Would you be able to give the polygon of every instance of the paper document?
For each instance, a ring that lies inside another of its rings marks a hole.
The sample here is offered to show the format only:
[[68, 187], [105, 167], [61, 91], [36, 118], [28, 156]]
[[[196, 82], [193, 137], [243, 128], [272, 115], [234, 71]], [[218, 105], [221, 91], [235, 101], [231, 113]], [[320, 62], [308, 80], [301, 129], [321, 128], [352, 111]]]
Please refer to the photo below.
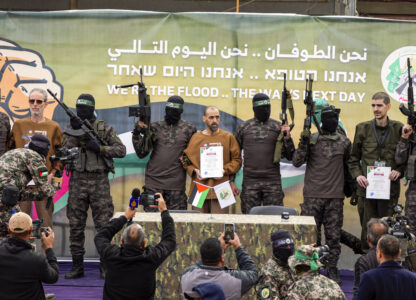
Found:
[[216, 145], [212, 146], [207, 145], [209, 146], [204, 146], [200, 148], [200, 174], [202, 178], [212, 178], [223, 177], [223, 146]]
[[391, 171], [391, 167], [383, 167], [367, 166], [367, 179], [369, 184], [366, 189], [366, 198], [371, 199], [381, 199], [390, 200], [390, 188], [391, 182], [389, 178]]

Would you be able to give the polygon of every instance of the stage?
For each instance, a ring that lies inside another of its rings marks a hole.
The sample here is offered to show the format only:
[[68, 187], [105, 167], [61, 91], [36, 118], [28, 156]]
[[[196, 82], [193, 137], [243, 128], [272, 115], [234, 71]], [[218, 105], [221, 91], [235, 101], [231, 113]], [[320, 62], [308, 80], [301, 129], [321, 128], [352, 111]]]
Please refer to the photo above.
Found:
[[[102, 299], [103, 292], [104, 280], [99, 279], [99, 261], [89, 261], [84, 263], [85, 277], [83, 278], [72, 280], [68, 280], [64, 279], [65, 273], [71, 269], [71, 262], [63, 261], [59, 261], [59, 265], [60, 273], [58, 282], [52, 285], [44, 284], [45, 293], [54, 293], [57, 300], [83, 300]], [[342, 289], [347, 297], [348, 300], [352, 300], [353, 290], [353, 271], [341, 270], [340, 274], [342, 281]], [[182, 299], [178, 297], [169, 298], [162, 297], [164, 298], [154, 298], [157, 299], [169, 300], [176, 299]], [[181, 274], [174, 274], [177, 278], [181, 278]]]

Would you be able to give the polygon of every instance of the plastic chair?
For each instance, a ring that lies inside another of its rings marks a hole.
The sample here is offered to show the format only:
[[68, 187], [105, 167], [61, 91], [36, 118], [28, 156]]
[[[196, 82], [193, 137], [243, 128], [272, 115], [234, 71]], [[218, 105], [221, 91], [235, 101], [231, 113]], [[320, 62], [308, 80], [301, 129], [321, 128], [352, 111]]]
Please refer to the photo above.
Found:
[[200, 211], [194, 210], [169, 210], [170, 213], [201, 213]]
[[295, 208], [291, 207], [283, 206], [277, 206], [272, 205], [268, 206], [256, 206], [251, 208], [249, 212], [249, 214], [254, 215], [280, 215], [284, 212], [288, 212], [290, 216], [291, 215], [297, 216], [298, 212]]

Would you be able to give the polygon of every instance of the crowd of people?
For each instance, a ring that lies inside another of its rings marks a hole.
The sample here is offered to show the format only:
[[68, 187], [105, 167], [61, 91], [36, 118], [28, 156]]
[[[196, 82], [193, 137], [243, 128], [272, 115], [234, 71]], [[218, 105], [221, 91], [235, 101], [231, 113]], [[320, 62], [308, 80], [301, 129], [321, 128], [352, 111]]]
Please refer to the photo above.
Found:
[[[412, 126], [389, 119], [388, 112], [391, 107], [389, 96], [383, 92], [374, 93], [371, 103], [375, 119], [357, 124], [353, 142], [349, 141], [340, 119], [340, 110], [320, 99], [315, 100], [314, 123], [319, 131], [313, 132], [307, 127], [302, 131], [297, 149], [292, 139], [290, 126], [270, 118], [271, 108], [270, 98], [264, 94], [257, 94], [252, 98], [254, 117], [241, 123], [234, 134], [220, 128], [220, 110], [213, 106], [206, 107], [201, 118], [206, 127], [198, 132], [192, 123], [181, 119], [185, 101], [177, 95], [167, 99], [164, 119], [147, 125], [140, 119], [132, 130], [132, 145], [139, 158], [150, 157], [146, 167], [144, 192], [159, 195], [158, 204], [146, 206], [146, 211], [160, 211], [162, 220], [162, 240], [156, 247], [146, 247], [144, 230], [137, 224], [128, 225], [124, 231], [121, 248], [111, 244], [112, 237], [134, 217], [135, 209], [127, 208], [124, 216], [111, 220], [114, 210], [108, 174], [114, 171], [113, 159], [126, 156], [126, 148], [111, 125], [96, 117], [94, 96], [81, 93], [76, 102], [76, 114], [70, 117], [70, 124], [62, 131], [57, 123], [43, 116], [48, 102], [47, 92], [41, 89], [34, 89], [29, 94], [30, 117], [16, 121], [11, 129], [9, 122], [0, 122], [3, 143], [0, 148], [5, 153], [0, 156], [0, 239], [4, 240], [0, 247], [0, 269], [7, 268], [8, 257], [22, 256], [22, 260], [30, 259], [32, 224], [31, 216], [32, 200], [47, 229], [41, 235], [45, 256], [33, 256], [33, 292], [30, 299], [44, 299], [40, 282], [54, 282], [58, 271], [53, 250], [53, 198], [56, 192], [55, 177], [65, 167], [71, 171], [67, 211], [70, 229], [70, 247], [73, 267], [65, 276], [66, 280], [84, 277], [85, 231], [87, 212], [90, 206], [96, 231], [95, 243], [100, 256], [100, 276], [105, 280], [104, 299], [152, 299], [154, 295], [156, 270], [175, 248], [176, 240], [173, 221], [168, 210], [185, 210], [189, 207], [185, 184], [187, 174], [192, 179], [190, 192], [197, 183], [210, 188], [202, 206], [192, 208], [205, 213], [228, 213], [231, 208], [222, 206], [212, 187], [227, 182], [235, 196], [241, 192], [234, 182], [236, 173], [244, 165], [241, 199], [241, 213], [246, 214], [257, 205], [284, 205], [279, 158], [284, 157], [296, 167], [306, 164], [301, 215], [314, 217], [317, 227], [317, 245], [321, 244], [321, 226], [330, 251], [322, 265], [316, 248], [310, 245], [295, 246], [290, 232], [279, 230], [271, 234], [273, 255], [259, 273], [255, 264], [240, 242], [238, 235], [226, 242], [223, 235], [205, 240], [200, 247], [201, 260], [187, 269], [182, 276], [182, 290], [185, 297], [204, 298], [205, 292], [216, 291], [226, 299], [238, 299], [254, 286], [259, 299], [345, 299], [337, 266], [341, 250], [340, 242], [359, 244], [358, 251], [364, 254], [356, 263], [354, 292], [357, 299], [374, 299], [380, 291], [368, 288], [379, 274], [368, 270], [387, 268], [398, 277], [403, 276], [403, 284], [411, 284], [416, 278], [395, 262], [403, 249], [397, 248], [402, 242], [390, 235], [384, 218], [392, 216], [400, 194], [400, 178], [406, 177], [410, 182], [406, 195], [406, 238], [414, 239], [416, 217], [414, 135]], [[390, 167], [389, 179], [391, 183], [389, 199], [375, 199], [365, 194], [368, 186], [367, 169], [374, 167]], [[222, 176], [205, 177], [201, 170], [201, 148], [221, 146]], [[346, 196], [357, 206], [362, 229], [361, 241], [341, 229], [343, 224], [343, 203]], [[239, 270], [228, 269], [224, 264], [224, 252], [230, 247], [235, 251]], [[71, 162], [50, 161], [50, 157], [63, 149], [77, 151]], [[6, 278], [2, 283], [8, 296], [13, 295], [15, 284], [8, 285]], [[141, 280], [133, 286], [128, 279], [139, 270]], [[320, 267], [325, 267], [328, 277], [319, 274]], [[388, 283], [382, 295], [388, 295]], [[1, 113], [1, 121], [8, 116]], [[281, 155], [276, 162], [276, 152]], [[416, 269], [410, 264], [407, 269]]]

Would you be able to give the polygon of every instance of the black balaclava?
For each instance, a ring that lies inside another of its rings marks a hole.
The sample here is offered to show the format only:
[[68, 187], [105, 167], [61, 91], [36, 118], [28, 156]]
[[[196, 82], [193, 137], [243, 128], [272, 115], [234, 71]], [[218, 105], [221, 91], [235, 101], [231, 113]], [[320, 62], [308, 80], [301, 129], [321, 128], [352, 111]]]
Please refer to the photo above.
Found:
[[269, 119], [271, 111], [270, 99], [267, 95], [262, 93], [257, 93], [253, 98], [253, 107], [255, 118], [261, 122], [265, 122]]
[[84, 119], [91, 120], [95, 120], [94, 112], [95, 106], [95, 100], [93, 96], [89, 94], [81, 94], [78, 98], [76, 102], [76, 108], [77, 116], [82, 120], [86, 120]]
[[282, 263], [287, 264], [288, 262], [288, 258], [293, 255], [294, 251], [294, 241], [289, 231], [281, 229], [279, 229], [271, 234], [271, 238], [273, 250], [273, 255], [281, 261]]
[[50, 145], [49, 139], [45, 136], [41, 134], [36, 134], [31, 137], [25, 135], [23, 138], [29, 140], [29, 143], [24, 147], [35, 151], [45, 157], [47, 156], [49, 151]]
[[338, 126], [338, 124], [340, 109], [337, 109], [333, 106], [323, 107], [321, 114], [321, 118], [322, 126], [323, 131], [331, 134], [336, 132], [336, 130]]
[[184, 100], [179, 96], [171, 96], [167, 101], [165, 111], [165, 121], [166, 121], [168, 125], [174, 125], [178, 123], [181, 118], [181, 115], [183, 111]]

